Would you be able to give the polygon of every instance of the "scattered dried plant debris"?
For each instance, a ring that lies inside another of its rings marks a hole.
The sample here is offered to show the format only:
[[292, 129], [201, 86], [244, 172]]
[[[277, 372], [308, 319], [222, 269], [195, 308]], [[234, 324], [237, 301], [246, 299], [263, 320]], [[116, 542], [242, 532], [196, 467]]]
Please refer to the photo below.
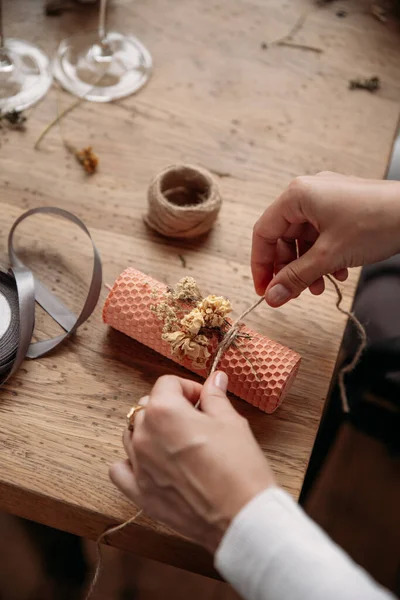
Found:
[[93, 151], [91, 146], [86, 147], [81, 150], [75, 150], [74, 153], [75, 157], [82, 166], [86, 173], [90, 174], [90, 175], [94, 174], [97, 170], [99, 160], [97, 156]]
[[349, 90], [355, 90], [360, 89], [370, 91], [368, 92], [373, 93], [379, 90], [381, 86], [380, 77], [374, 76], [372, 77], [363, 79], [359, 78], [353, 79], [349, 81]]
[[27, 120], [26, 116], [24, 115], [22, 111], [12, 110], [11, 111], [1, 112], [0, 110], [0, 123], [6, 122], [10, 127], [21, 131], [25, 130], [25, 124]]
[[379, 2], [369, 1], [369, 9], [372, 16], [382, 23], [386, 23], [390, 17], [400, 18], [400, 4], [399, 0], [380, 0]]
[[373, 2], [370, 6], [370, 11], [373, 16], [378, 20], [383, 23], [387, 23], [387, 13], [388, 11], [387, 7], [380, 4], [374, 3]]

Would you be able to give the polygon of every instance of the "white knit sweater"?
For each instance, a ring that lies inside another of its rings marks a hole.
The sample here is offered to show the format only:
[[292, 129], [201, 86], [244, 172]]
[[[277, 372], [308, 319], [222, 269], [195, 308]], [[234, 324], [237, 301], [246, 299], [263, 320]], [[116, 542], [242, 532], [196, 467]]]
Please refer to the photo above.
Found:
[[215, 564], [217, 569], [245, 600], [395, 600], [394, 596], [380, 586], [319, 528], [282, 489], [271, 487], [258, 495], [238, 513], [228, 529], [216, 553]]

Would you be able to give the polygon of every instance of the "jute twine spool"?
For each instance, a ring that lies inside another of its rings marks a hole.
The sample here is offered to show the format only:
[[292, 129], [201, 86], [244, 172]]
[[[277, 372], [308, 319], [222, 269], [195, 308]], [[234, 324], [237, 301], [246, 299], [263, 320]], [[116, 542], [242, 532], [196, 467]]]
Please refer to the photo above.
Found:
[[209, 231], [217, 218], [222, 202], [218, 186], [214, 178], [206, 169], [186, 164], [171, 165], [165, 169], [154, 178], [149, 187], [148, 194], [148, 212], [144, 219], [148, 226], [159, 233], [167, 237], [178, 238], [191, 238], [199, 236]]

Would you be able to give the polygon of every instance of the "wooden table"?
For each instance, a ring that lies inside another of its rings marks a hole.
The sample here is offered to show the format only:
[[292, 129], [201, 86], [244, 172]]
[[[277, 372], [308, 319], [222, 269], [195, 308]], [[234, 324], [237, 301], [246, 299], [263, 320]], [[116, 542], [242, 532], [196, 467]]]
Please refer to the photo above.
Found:
[[[249, 268], [251, 229], [257, 217], [295, 175], [329, 169], [350, 174], [383, 177], [397, 120], [400, 91], [399, 39], [393, 25], [380, 23], [369, 14], [367, 2], [337, 2], [319, 9], [308, 0], [282, 4], [276, 0], [140, 0], [113, 3], [109, 18], [114, 27], [134, 31], [153, 52], [155, 73], [148, 86], [137, 95], [108, 105], [83, 103], [63, 121], [66, 138], [78, 148], [91, 144], [101, 160], [98, 175], [87, 177], [61, 143], [58, 128], [53, 129], [36, 152], [32, 147], [41, 130], [57, 113], [57, 93], [53, 88], [43, 102], [29, 112], [26, 133], [0, 131], [1, 259], [6, 264], [6, 236], [14, 219], [25, 209], [40, 205], [57, 205], [78, 214], [90, 228], [103, 259], [105, 282], [111, 282], [128, 264], [172, 284], [185, 274], [194, 275], [203, 289], [230, 297], [238, 313], [255, 299]], [[101, 309], [107, 289], [90, 321], [58, 352], [39, 361], [25, 363], [19, 373], [0, 391], [0, 509], [93, 539], [108, 525], [127, 519], [135, 510], [108, 481], [108, 465], [124, 455], [120, 439], [127, 409], [164, 373], [183, 373], [177, 366], [101, 324]], [[301, 487], [346, 321], [335, 309], [335, 295], [330, 288], [320, 299], [306, 293], [279, 311], [264, 306], [247, 318], [250, 326], [299, 351], [304, 359], [295, 385], [281, 408], [271, 417], [237, 400], [234, 405], [247, 417], [282, 486], [297, 498]], [[220, 183], [225, 203], [217, 226], [207, 238], [196, 242], [172, 242], [149, 232], [142, 222], [149, 179], [167, 164], [177, 161], [196, 163], [213, 170]], [[22, 226], [17, 246], [29, 265], [76, 311], [84, 297], [91, 266], [88, 241], [64, 222], [37, 216]], [[143, 516], [138, 522], [110, 539], [113, 545], [203, 574], [213, 574], [211, 558], [201, 549]], [[45, 19], [41, 2], [16, 1], [4, 4], [10, 34], [37, 42], [52, 54], [60, 38], [95, 23], [95, 11]], [[314, 46], [316, 50], [276, 45], [266, 49], [264, 43], [286, 34], [304, 11], [310, 11], [294, 42]], [[383, 88], [376, 94], [347, 90], [350, 77], [380, 75]], [[54, 325], [38, 311], [36, 333], [38, 338], [56, 333]], [[356, 283], [356, 272], [344, 286], [345, 304], [350, 306]], [[70, 95], [60, 93], [63, 107], [72, 101]], [[343, 19], [335, 14], [342, 8], [349, 13]]]

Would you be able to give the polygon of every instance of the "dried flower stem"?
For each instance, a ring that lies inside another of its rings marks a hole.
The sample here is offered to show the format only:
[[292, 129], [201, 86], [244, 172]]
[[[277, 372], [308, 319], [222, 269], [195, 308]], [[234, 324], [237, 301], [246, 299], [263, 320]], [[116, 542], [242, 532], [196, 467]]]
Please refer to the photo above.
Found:
[[317, 53], [321, 53], [324, 51], [320, 48], [316, 47], [305, 44], [292, 42], [293, 38], [302, 28], [304, 24], [310, 13], [315, 12], [312, 10], [307, 10], [302, 13], [294, 24], [288, 32], [279, 38], [275, 39], [270, 42], [264, 42], [262, 46], [265, 49], [276, 46], [288, 47], [301, 50], [310, 51]]
[[56, 124], [60, 122], [62, 118], [77, 107], [80, 103], [84, 101], [85, 97], [79, 97], [76, 101], [66, 108], [53, 120], [46, 126], [39, 136], [34, 145], [34, 149], [38, 149], [41, 142], [48, 133]]
[[303, 26], [308, 16], [310, 11], [306, 11], [301, 14], [297, 20], [291, 28], [288, 33], [287, 33], [281, 37], [274, 40], [270, 42], [267, 42], [267, 47], [271, 47], [277, 45], [282, 45], [286, 43], [291, 41], [294, 36]]
[[[63, 144], [67, 150], [71, 153], [87, 174], [91, 175], [95, 173], [97, 169], [98, 163], [98, 157], [95, 155], [90, 146], [79, 150], [74, 146], [67, 141], [63, 133], [63, 128], [62, 121], [60, 118], [58, 122], [59, 124], [60, 136]], [[61, 111], [59, 88], [57, 88], [57, 106], [58, 116], [60, 115]]]
[[37, 139], [34, 145], [34, 149], [38, 149], [41, 142], [44, 138], [54, 126], [58, 123], [60, 123], [63, 118], [81, 104], [86, 98], [101, 81], [105, 76], [108, 72], [104, 72], [93, 84], [91, 88], [82, 96], [78, 97], [72, 104], [67, 107], [56, 116], [43, 130]]
[[307, 51], [313, 52], [318, 54], [322, 54], [324, 52], [322, 48], [317, 47], [305, 44], [289, 42], [285, 41], [282, 41], [278, 43], [280, 44], [275, 44], [282, 47], [286, 47], [291, 48]]

